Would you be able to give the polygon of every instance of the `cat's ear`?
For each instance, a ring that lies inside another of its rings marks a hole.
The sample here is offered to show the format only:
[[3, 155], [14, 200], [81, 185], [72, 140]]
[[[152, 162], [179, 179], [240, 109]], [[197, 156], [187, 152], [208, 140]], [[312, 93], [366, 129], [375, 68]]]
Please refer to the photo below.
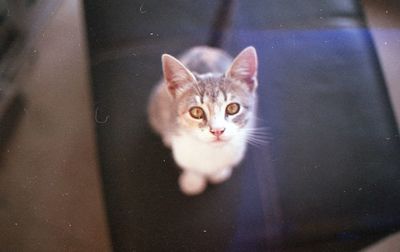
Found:
[[240, 53], [238, 55], [233, 61], [231, 65], [226, 73], [226, 76], [235, 79], [239, 80], [247, 84], [250, 90], [250, 91], [254, 91], [257, 86], [257, 74], [258, 64], [257, 55], [256, 51], [254, 47], [251, 46], [246, 48]]
[[183, 90], [187, 84], [194, 83], [196, 80], [193, 74], [178, 60], [172, 56], [167, 54], [162, 54], [162, 62], [164, 79], [167, 85], [169, 91], [174, 98], [179, 92]]

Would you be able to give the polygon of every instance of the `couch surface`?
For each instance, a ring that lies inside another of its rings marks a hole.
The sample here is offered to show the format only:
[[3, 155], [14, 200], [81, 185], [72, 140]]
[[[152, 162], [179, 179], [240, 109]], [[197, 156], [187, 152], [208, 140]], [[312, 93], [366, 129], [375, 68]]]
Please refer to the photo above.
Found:
[[[117, 251], [135, 250], [140, 251], [166, 250], [183, 251], [352, 251], [366, 246], [379, 238], [400, 229], [400, 146], [399, 135], [375, 50], [358, 1], [241, 1], [132, 1], [96, 1], [86, 0], [85, 4], [91, 55], [91, 66], [99, 148], [109, 221], [114, 247]], [[160, 55], [165, 52], [175, 55], [192, 46], [207, 43], [223, 48], [233, 55], [248, 45], [256, 46], [259, 56], [259, 125], [267, 128], [273, 139], [263, 148], [250, 147], [245, 159], [229, 181], [221, 185], [208, 188], [204, 194], [190, 198], [180, 194], [177, 183], [179, 171], [169, 152], [147, 124], [146, 106], [151, 89], [161, 77]]]

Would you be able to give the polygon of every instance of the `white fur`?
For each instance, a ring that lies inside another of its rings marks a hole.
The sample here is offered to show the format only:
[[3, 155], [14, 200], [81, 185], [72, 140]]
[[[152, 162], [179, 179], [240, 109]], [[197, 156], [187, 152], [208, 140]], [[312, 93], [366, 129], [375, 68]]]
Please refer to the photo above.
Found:
[[177, 164], [182, 168], [183, 172], [180, 178], [179, 183], [181, 190], [188, 195], [194, 195], [200, 193], [205, 189], [206, 181], [208, 180], [213, 183], [220, 183], [229, 178], [233, 167], [239, 163], [243, 157], [246, 149], [246, 142], [243, 135], [232, 138], [229, 142], [223, 143], [217, 142], [213, 143], [201, 141], [199, 139], [188, 134], [182, 134], [171, 137], [171, 139], [173, 156]]
[[225, 142], [204, 142], [188, 134], [181, 134], [171, 138], [173, 156], [177, 163], [182, 169], [198, 173], [205, 176], [209, 176], [223, 169], [235, 166], [243, 157], [246, 147], [246, 140], [241, 136], [235, 137], [228, 142], [224, 143]]
[[[237, 165], [242, 159], [245, 153], [247, 138], [246, 130], [241, 129], [231, 121], [234, 117], [240, 115], [241, 111], [228, 119], [225, 118], [225, 109], [228, 104], [235, 101], [225, 101], [221, 93], [213, 107], [214, 112], [212, 118], [208, 106], [202, 106], [210, 121], [211, 128], [225, 128], [224, 132], [220, 137], [221, 141], [216, 141], [216, 137], [207, 129], [196, 128], [188, 129], [182, 128], [176, 133], [170, 136], [171, 146], [175, 162], [180, 166], [183, 171], [179, 180], [179, 184], [181, 189], [185, 194], [190, 195], [198, 194], [205, 190], [207, 181], [215, 184], [220, 183], [228, 179], [232, 172], [233, 167]], [[187, 112], [186, 118], [181, 117], [180, 120], [195, 120]], [[206, 105], [208, 100], [205, 100]]]

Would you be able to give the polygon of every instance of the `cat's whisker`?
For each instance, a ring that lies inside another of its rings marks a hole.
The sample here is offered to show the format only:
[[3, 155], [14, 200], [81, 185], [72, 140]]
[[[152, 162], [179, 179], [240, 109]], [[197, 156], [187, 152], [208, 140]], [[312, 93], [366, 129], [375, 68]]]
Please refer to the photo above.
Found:
[[246, 132], [247, 136], [253, 140], [255, 140], [270, 141], [274, 139], [272, 135], [268, 130], [266, 127], [260, 127], [256, 128], [247, 128], [243, 130]]
[[272, 138], [272, 134], [265, 132], [251, 131], [246, 131], [247, 134], [249, 134], [261, 136], [271, 136]]
[[248, 139], [260, 142], [268, 142], [272, 140], [273, 139], [267, 138], [262, 138], [253, 136], [249, 136]]
[[269, 141], [263, 141], [250, 138], [248, 138], [247, 141], [248, 144], [255, 147], [264, 147], [270, 143]]
[[251, 128], [245, 128], [245, 130], [252, 130], [250, 131], [255, 130], [264, 130], [262, 131], [266, 130], [270, 130], [269, 129], [268, 127], [255, 127]]
[[261, 131], [266, 131], [271, 130], [271, 127], [254, 127], [250, 128], [245, 128], [245, 130], [249, 130], [254, 131], [254, 130]]
[[271, 141], [275, 139], [273, 137], [265, 136], [250, 135], [249, 137], [259, 140]]
[[258, 122], [264, 123], [265, 121], [266, 123], [266, 120], [260, 117], [255, 117], [254, 119]]
[[266, 139], [252, 138], [248, 138], [248, 140], [252, 142], [263, 143], [263, 144], [266, 143], [272, 143], [270, 142], [274, 139]]
[[258, 133], [254, 133], [248, 132], [247, 135], [248, 138], [252, 140], [261, 141], [270, 141], [274, 139], [271, 135]]
[[250, 131], [246, 132], [247, 134], [257, 136], [273, 137], [270, 133], [262, 132], [253, 132]]
[[270, 131], [269, 133], [270, 128], [268, 127], [256, 127], [252, 128], [248, 128], [244, 129], [247, 135], [247, 143], [252, 146], [257, 147], [259, 148], [264, 147], [267, 145], [274, 139], [271, 133]]

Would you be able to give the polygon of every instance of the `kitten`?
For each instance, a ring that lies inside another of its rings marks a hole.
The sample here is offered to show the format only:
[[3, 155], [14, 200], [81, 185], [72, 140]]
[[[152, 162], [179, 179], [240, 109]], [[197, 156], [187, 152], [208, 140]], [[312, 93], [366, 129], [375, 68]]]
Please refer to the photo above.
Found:
[[160, 134], [165, 145], [172, 149], [174, 160], [182, 170], [179, 180], [179, 185], [182, 192], [188, 195], [195, 195], [204, 191], [208, 182], [216, 184], [224, 181], [230, 177], [233, 169], [243, 158], [246, 148], [246, 144], [254, 128], [257, 80], [257, 55], [254, 47], [247, 47], [233, 60], [228, 54], [219, 49], [207, 47], [194, 47], [182, 55], [179, 60], [167, 54], [162, 55], [162, 63], [164, 78], [154, 89], [149, 104], [149, 117], [151, 126]]

